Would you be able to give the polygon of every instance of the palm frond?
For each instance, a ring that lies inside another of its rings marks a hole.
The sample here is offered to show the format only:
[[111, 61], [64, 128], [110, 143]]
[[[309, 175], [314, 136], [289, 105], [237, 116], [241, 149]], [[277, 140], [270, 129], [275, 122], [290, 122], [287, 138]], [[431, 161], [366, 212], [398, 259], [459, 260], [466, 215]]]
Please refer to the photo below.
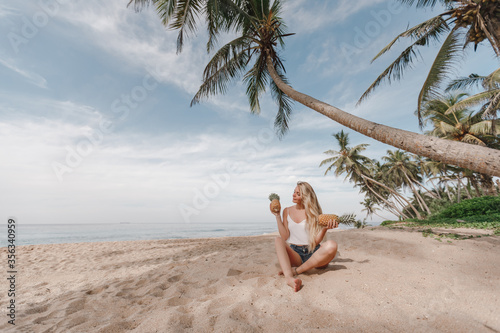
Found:
[[419, 8], [424, 7], [428, 7], [432, 8], [438, 3], [440, 3], [444, 5], [447, 5], [452, 1], [448, 0], [397, 0], [400, 2], [407, 5], [412, 6], [415, 2], [416, 1], [417, 2], [416, 7]]
[[255, 62], [253, 67], [246, 73], [244, 77], [244, 81], [247, 85], [246, 93], [249, 101], [251, 112], [255, 114], [260, 114], [260, 109], [259, 96], [264, 92], [269, 80], [269, 75], [265, 69], [265, 65], [266, 67], [264, 56], [260, 55]]
[[452, 80], [445, 90], [446, 93], [451, 91], [454, 90], [459, 90], [469, 88], [483, 84], [483, 83], [486, 78], [485, 76], [481, 76], [477, 74], [471, 74], [467, 77], [458, 78], [453, 80]]
[[[441, 16], [436, 16], [411, 28], [406, 30], [400, 34], [394, 39], [377, 54], [371, 61], [372, 62], [391, 49], [394, 44], [401, 38], [410, 38], [413, 40], [418, 40], [420, 44], [417, 45], [427, 45], [432, 40], [437, 40], [440, 34], [448, 29], [446, 22]], [[425, 38], [421, 38], [425, 36]]]
[[500, 68], [497, 69], [487, 76], [483, 83], [483, 87], [487, 90], [496, 88], [500, 88]]
[[248, 52], [249, 42], [247, 37], [243, 36], [236, 39], [228, 43], [218, 50], [205, 68], [203, 76], [203, 82], [198, 91], [191, 101], [191, 106], [200, 102], [203, 98], [220, 93], [225, 93], [227, 88], [227, 84], [230, 80], [238, 78], [247, 65], [249, 57]]
[[496, 89], [497, 93], [493, 96], [488, 104], [488, 105], [482, 114], [483, 119], [488, 119], [486, 118], [495, 119], [497, 118], [497, 112], [499, 111], [500, 107], [500, 89]]
[[157, 1], [153, 0], [130, 0], [126, 7], [128, 7], [132, 4], [134, 5], [134, 9], [137, 13], [138, 12], [144, 8], [150, 6], [148, 5], [153, 4]]
[[486, 145], [482, 140], [475, 136], [470, 134], [471, 133], [467, 133], [463, 138], [461, 141], [466, 143], [479, 145], [482, 146], [486, 146]]
[[341, 149], [342, 150], [346, 150], [349, 144], [349, 138], [348, 133], [345, 133], [342, 129], [340, 132], [332, 134], [336, 139]]
[[[278, 106], [278, 111], [275, 120], [274, 125], [278, 135], [280, 138], [288, 131], [290, 116], [291, 118], [293, 100], [280, 89], [278, 87], [275, 82], [271, 79], [271, 93], [273, 98]], [[287, 79], [282, 71], [283, 70], [276, 65], [276, 70], [278, 74], [282, 81], [289, 85], [288, 79]]]
[[442, 121], [438, 123], [437, 122], [435, 130], [432, 132], [436, 131], [436, 135], [434, 136], [442, 137], [449, 134], [458, 133], [458, 129], [455, 126], [443, 121]]
[[462, 100], [455, 104], [450, 107], [444, 114], [449, 114], [466, 109], [487, 101], [491, 99], [496, 95], [500, 93], [500, 88], [495, 90], [491, 90], [479, 93]]
[[454, 28], [443, 43], [432, 65], [428, 75], [420, 92], [418, 98], [417, 113], [420, 126], [422, 126], [422, 120], [421, 113], [422, 103], [430, 99], [439, 97], [438, 88], [443, 79], [447, 78], [451, 68], [456, 62], [457, 55], [461, 48], [460, 36], [461, 34]]
[[[470, 132], [475, 133], [479, 135], [491, 135], [495, 136], [499, 134], [500, 130], [500, 128], [496, 129], [496, 126], [494, 126], [494, 124], [500, 122], [497, 120], [485, 120], [475, 123], [473, 123], [470, 127]], [[495, 127], [495, 132], [497, 133], [493, 133], [493, 127]]]
[[441, 33], [450, 30], [443, 19], [440, 24], [436, 24], [419, 37], [415, 42], [408, 47], [398, 56], [394, 62], [389, 65], [377, 78], [363, 94], [358, 100], [357, 105], [359, 105], [362, 101], [368, 97], [371, 92], [386, 79], [389, 83], [393, 80], [400, 80], [403, 75], [404, 70], [409, 67], [410, 67], [417, 55], [415, 47], [428, 45], [430, 39], [437, 39]]
[[191, 33], [195, 34], [197, 29], [196, 20], [201, 13], [203, 8], [201, 5], [202, 0], [177, 0], [176, 3], [177, 7], [174, 16], [174, 21], [169, 25], [173, 29], [179, 29], [179, 32], [177, 40], [177, 53], [181, 53], [184, 40], [184, 36], [187, 36]]

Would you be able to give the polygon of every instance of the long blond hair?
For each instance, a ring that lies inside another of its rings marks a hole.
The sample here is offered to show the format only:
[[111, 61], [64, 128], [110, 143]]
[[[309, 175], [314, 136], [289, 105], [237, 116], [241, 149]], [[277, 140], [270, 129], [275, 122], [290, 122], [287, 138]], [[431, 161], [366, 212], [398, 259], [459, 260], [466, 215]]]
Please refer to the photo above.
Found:
[[318, 216], [323, 213], [314, 190], [310, 184], [306, 182], [299, 181], [297, 184], [298, 185], [303, 205], [305, 209], [306, 218], [306, 222], [308, 229], [308, 249], [311, 253], [317, 245], [315, 240], [315, 236], [320, 232], [321, 228], [318, 223]]

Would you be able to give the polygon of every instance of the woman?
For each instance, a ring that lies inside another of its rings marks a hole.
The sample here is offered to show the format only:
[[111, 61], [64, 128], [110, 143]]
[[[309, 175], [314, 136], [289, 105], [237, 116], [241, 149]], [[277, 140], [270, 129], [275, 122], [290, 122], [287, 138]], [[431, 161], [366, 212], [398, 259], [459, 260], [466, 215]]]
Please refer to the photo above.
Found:
[[[282, 271], [280, 274], [284, 274], [287, 284], [296, 291], [300, 290], [302, 285], [302, 281], [294, 276], [313, 268], [325, 268], [334, 257], [337, 251], [337, 245], [334, 241], [330, 240], [324, 242], [320, 245], [328, 229], [337, 227], [338, 223], [330, 220], [327, 227], [323, 227], [318, 224], [318, 217], [322, 212], [315, 193], [311, 185], [305, 182], [298, 182], [293, 194], [293, 200], [294, 206], [288, 207], [283, 210], [283, 219], [281, 218], [280, 213], [276, 213], [271, 210], [276, 217], [280, 237], [276, 237], [275, 241], [275, 245], [278, 258]], [[290, 245], [285, 242], [286, 240]]]

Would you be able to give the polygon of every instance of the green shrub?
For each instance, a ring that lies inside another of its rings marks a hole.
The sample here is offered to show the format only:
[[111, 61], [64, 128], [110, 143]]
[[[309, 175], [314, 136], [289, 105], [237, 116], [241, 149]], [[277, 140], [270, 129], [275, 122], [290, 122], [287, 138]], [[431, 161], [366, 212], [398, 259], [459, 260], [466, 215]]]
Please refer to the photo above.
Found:
[[448, 207], [443, 210], [437, 214], [430, 217], [430, 220], [436, 220], [444, 218], [463, 218], [473, 216], [477, 216], [494, 215], [500, 214], [500, 197], [494, 196], [487, 196], [483, 197], [465, 200], [461, 202]]

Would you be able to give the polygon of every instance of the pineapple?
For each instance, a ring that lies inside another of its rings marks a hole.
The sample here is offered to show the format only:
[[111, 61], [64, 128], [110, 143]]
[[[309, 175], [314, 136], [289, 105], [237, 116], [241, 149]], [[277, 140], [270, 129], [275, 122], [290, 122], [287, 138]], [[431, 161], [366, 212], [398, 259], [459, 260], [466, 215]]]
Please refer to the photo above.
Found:
[[318, 218], [318, 224], [322, 226], [327, 226], [329, 220], [338, 221], [338, 216], [333, 214], [320, 214]]
[[345, 214], [339, 217], [337, 215], [331, 214], [320, 214], [318, 220], [318, 224], [322, 226], [327, 226], [329, 220], [337, 221], [340, 225], [340, 223], [347, 225], [355, 225], [356, 221], [356, 217], [355, 214]]
[[270, 207], [272, 212], [277, 213], [279, 213], [281, 209], [281, 206], [279, 200], [280, 199], [279, 195], [275, 193], [271, 193], [269, 196], [269, 200], [271, 201], [271, 205]]

